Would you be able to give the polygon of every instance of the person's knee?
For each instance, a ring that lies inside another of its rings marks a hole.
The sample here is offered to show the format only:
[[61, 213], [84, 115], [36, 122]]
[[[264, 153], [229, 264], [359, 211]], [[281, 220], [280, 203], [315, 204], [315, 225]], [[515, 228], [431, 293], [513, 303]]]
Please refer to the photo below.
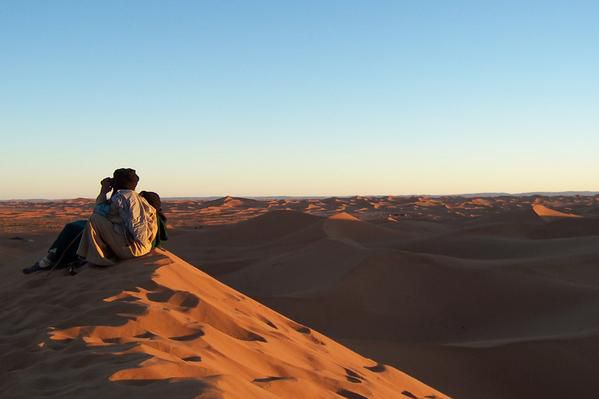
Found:
[[95, 213], [93, 214], [92, 214], [89, 220], [90, 223], [104, 223], [109, 220], [107, 219], [103, 216]]
[[81, 224], [77, 222], [72, 222], [65, 224], [65, 225], [63, 230], [67, 232], [73, 232], [77, 231], [77, 232], [81, 230]]

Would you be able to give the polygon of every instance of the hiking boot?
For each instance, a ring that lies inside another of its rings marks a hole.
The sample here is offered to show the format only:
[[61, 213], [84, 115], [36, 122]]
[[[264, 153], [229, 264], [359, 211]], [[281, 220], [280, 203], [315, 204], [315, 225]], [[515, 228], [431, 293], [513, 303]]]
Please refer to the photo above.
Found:
[[45, 259], [51, 263], [53, 263], [57, 262], [60, 258], [59, 254], [57, 253], [57, 249], [55, 248], [51, 248], [53, 249], [50, 249], [44, 259]]
[[22, 271], [24, 274], [28, 274], [39, 271], [48, 270], [50, 269], [48, 268], [43, 268], [41, 267], [39, 262], [36, 262], [35, 264], [29, 267], [22, 269]]
[[51, 270], [51, 269], [54, 264], [54, 260], [53, 262], [49, 257], [50, 256], [46, 256], [40, 260], [33, 265], [29, 267], [22, 270], [24, 274], [28, 274], [39, 271], [47, 270]]

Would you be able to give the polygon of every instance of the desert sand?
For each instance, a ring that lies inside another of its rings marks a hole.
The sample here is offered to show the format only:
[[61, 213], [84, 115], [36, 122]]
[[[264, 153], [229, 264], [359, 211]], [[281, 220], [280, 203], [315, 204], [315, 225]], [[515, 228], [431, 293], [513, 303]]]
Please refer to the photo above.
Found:
[[415, 196], [259, 200], [227, 197], [211, 201], [191, 200], [167, 201], [165, 207], [172, 233], [164, 251], [105, 270], [86, 268], [77, 276], [23, 277], [18, 270], [40, 256], [64, 221], [89, 215], [91, 200], [29, 203], [18, 201], [0, 203], [2, 296], [2, 389], [9, 397], [121, 395], [173, 395], [183, 397], [293, 397], [400, 398], [448, 397], [473, 399], [597, 397], [599, 384], [594, 376], [599, 353], [599, 197], [419, 197]]
[[446, 398], [446, 396], [394, 368], [363, 357], [317, 332], [289, 319], [224, 285], [167, 251], [157, 249], [152, 255], [124, 262], [113, 268], [86, 267], [73, 279], [58, 271], [17, 278], [3, 266], [3, 287], [1, 376], [2, 397], [112, 397], [297, 398]]

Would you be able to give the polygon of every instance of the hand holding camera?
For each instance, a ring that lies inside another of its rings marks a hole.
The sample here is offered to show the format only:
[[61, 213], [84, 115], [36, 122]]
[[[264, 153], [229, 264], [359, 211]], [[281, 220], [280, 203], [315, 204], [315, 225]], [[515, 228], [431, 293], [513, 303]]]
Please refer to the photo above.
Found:
[[101, 192], [105, 194], [112, 190], [113, 183], [113, 179], [110, 177], [106, 177], [100, 182], [101, 184]]

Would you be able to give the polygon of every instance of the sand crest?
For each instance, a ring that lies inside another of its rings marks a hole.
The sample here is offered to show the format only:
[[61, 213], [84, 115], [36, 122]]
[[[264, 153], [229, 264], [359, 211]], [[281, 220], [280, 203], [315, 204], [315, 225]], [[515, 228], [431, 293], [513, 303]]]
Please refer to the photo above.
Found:
[[289, 319], [219, 282], [167, 251], [157, 250], [154, 254], [136, 260], [126, 261], [107, 269], [86, 267], [75, 277], [64, 276], [59, 270], [49, 277], [44, 274], [26, 277], [12, 275], [13, 286], [3, 291], [2, 372], [0, 379], [4, 397], [126, 397], [319, 398], [343, 397], [348, 398], [447, 398], [444, 395], [394, 368], [363, 357], [312, 329]]
[[534, 212], [539, 216], [543, 218], [579, 218], [582, 216], [576, 214], [558, 211], [541, 204], [535, 203], [533, 207]]
[[354, 216], [347, 212], [340, 212], [333, 215], [329, 216], [329, 219], [334, 220], [344, 220], [355, 221], [359, 221], [360, 219]]

